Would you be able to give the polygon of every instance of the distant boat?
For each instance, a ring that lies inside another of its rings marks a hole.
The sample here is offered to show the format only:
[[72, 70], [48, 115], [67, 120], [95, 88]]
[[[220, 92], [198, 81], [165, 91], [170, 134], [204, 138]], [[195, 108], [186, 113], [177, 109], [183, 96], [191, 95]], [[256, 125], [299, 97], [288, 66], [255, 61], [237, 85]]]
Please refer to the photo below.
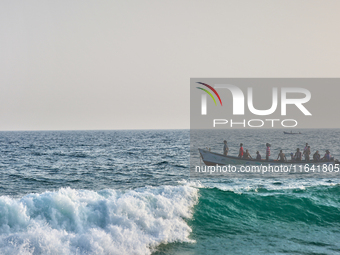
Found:
[[303, 134], [301, 132], [295, 133], [294, 134], [291, 130], [291, 132], [287, 132], [283, 131], [284, 134], [289, 134], [293, 135], [298, 134]]

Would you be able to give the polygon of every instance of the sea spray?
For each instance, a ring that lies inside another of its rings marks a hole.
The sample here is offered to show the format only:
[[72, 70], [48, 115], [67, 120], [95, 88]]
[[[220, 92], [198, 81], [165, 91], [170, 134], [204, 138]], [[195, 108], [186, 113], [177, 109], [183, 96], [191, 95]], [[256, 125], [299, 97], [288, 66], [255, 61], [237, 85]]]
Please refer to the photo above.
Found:
[[150, 254], [159, 243], [182, 242], [193, 242], [189, 237], [191, 230], [184, 219], [189, 219], [192, 215], [192, 209], [198, 199], [198, 189], [185, 185], [183, 186], [162, 186], [154, 188], [147, 187], [123, 192], [114, 190], [92, 191], [63, 188], [58, 191], [27, 195], [19, 199], [13, 199], [6, 196], [0, 197], [0, 254]]

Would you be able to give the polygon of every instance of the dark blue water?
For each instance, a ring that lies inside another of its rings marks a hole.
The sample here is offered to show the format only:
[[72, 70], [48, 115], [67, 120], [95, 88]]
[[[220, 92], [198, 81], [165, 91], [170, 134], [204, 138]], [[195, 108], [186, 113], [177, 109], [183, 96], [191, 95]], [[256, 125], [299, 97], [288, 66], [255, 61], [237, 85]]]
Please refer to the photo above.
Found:
[[[310, 179], [299, 178], [293, 179], [189, 179], [189, 158], [190, 146], [188, 130], [164, 130], [158, 131], [124, 131], [0, 132], [0, 254], [213, 254], [340, 254], [340, 187], [337, 180], [316, 178]], [[250, 147], [255, 145], [250, 132], [247, 137]], [[240, 142], [228, 139], [231, 144]], [[220, 149], [215, 143], [210, 147]], [[311, 134], [308, 142], [313, 143]]]
[[63, 187], [69, 187], [75, 189], [81, 189], [100, 190], [109, 188], [120, 189], [125, 189], [156, 185], [172, 185], [179, 180], [187, 179], [189, 137], [189, 132], [173, 131], [62, 131], [60, 132], [0, 132], [0, 159], [1, 181], [0, 186], [1, 194], [16, 196], [34, 192], [38, 193]]

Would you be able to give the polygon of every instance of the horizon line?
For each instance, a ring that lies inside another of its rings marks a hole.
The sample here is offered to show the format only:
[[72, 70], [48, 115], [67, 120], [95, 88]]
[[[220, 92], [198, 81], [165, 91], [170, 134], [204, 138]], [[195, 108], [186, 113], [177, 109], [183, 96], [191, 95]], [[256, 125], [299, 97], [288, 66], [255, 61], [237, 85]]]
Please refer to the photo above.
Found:
[[[243, 129], [250, 130], [278, 130], [282, 131], [286, 128], [279, 127], [281, 128], [227, 128], [223, 129], [203, 128], [196, 128], [198, 129], [192, 128], [141, 128], [137, 128], [115, 129], [26, 129], [28, 130], [21, 129], [15, 130], [17, 129], [9, 130], [0, 130], [0, 132], [42, 132], [47, 131], [45, 132], [54, 131], [132, 131], [134, 130], [139, 131], [146, 130], [144, 131], [151, 130], [190, 130], [188, 131], [195, 130], [216, 130], [220, 131], [225, 130], [223, 131], [232, 130], [245, 130]], [[339, 128], [335, 127], [306, 127], [302, 128], [292, 128], [296, 131], [304, 129], [304, 130], [309, 129], [340, 129], [340, 126]]]

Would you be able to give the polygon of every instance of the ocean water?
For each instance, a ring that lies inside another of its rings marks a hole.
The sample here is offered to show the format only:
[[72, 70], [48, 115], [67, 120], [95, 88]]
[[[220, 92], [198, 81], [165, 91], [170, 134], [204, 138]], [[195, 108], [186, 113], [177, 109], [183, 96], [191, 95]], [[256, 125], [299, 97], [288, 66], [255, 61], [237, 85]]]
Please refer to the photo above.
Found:
[[[229, 179], [225, 178], [193, 179], [189, 175], [190, 135], [189, 130], [83, 131], [0, 132], [0, 254], [197, 254], [340, 254], [340, 183], [337, 179], [317, 178], [308, 179], [301, 177], [294, 179], [265, 178], [261, 179]], [[287, 148], [300, 146], [306, 141], [321, 149], [332, 146], [332, 155], [337, 156], [340, 152], [337, 141], [338, 130], [321, 130], [318, 137], [315, 130], [307, 130], [305, 136], [278, 139], [279, 145], [269, 137], [267, 131], [255, 136], [251, 131], [244, 131], [238, 138], [242, 137], [243, 143], [256, 150], [256, 143], [271, 140], [273, 154], [280, 147]], [[215, 140], [206, 145], [218, 153], [221, 149], [222, 141]], [[225, 133], [231, 148], [240, 140], [233, 140], [234, 135]]]

